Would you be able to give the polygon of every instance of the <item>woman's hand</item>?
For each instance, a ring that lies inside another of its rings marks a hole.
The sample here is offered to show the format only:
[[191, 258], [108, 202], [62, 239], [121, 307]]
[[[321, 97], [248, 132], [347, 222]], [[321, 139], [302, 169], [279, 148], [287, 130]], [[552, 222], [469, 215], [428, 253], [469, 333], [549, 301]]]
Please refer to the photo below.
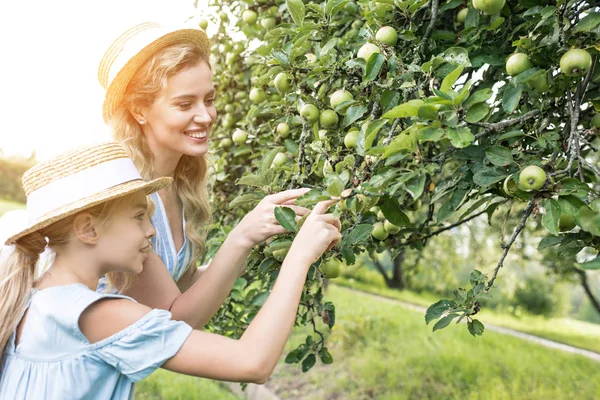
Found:
[[274, 208], [281, 206], [288, 207], [295, 211], [296, 215], [301, 217], [310, 212], [310, 210], [306, 208], [294, 205], [295, 200], [309, 191], [311, 189], [305, 188], [282, 191], [278, 193], [267, 196], [249, 213], [239, 223], [229, 235], [237, 235], [239, 238], [238, 242], [246, 247], [251, 248], [260, 243], [275, 235], [289, 232], [279, 224], [274, 214]]
[[335, 203], [338, 200], [329, 200], [317, 203], [312, 211], [308, 216], [294, 240], [286, 258], [294, 258], [298, 257], [307, 261], [309, 266], [318, 260], [325, 251], [330, 249], [341, 241], [341, 222], [331, 214], [326, 214], [327, 208]]

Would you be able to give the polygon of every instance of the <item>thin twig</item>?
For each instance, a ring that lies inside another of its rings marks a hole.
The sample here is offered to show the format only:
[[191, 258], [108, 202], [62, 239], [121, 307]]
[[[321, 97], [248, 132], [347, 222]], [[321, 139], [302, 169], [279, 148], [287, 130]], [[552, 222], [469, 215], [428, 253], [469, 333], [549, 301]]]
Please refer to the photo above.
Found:
[[427, 239], [437, 235], [445, 231], [446, 231], [463, 224], [487, 212], [487, 209], [468, 217], [455, 223], [439, 229], [421, 238], [423, 239]]
[[504, 250], [502, 255], [495, 269], [492, 277], [489, 281], [486, 287], [486, 292], [490, 290], [492, 287], [500, 269], [503, 265], [503, 263], [511, 247], [520, 233], [524, 228], [526, 224], [527, 220], [532, 213], [536, 204], [536, 199], [534, 198], [529, 201], [526, 209], [524, 214], [519, 224], [515, 230], [508, 244], [502, 246]]

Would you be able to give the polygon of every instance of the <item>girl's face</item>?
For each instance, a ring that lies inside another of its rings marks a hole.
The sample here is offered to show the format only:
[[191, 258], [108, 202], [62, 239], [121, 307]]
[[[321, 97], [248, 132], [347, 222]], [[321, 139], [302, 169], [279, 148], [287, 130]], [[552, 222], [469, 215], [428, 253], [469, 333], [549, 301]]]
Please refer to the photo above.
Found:
[[103, 273], [114, 271], [136, 273], [142, 272], [142, 265], [151, 250], [150, 239], [156, 232], [150, 221], [146, 196], [141, 191], [132, 195], [131, 200], [126, 200], [113, 211], [108, 221], [104, 224], [99, 226], [98, 254], [102, 257]]
[[205, 155], [208, 151], [208, 136], [217, 116], [215, 105], [215, 92], [212, 80], [212, 74], [208, 64], [201, 60], [199, 63], [181, 71], [167, 80], [167, 84], [162, 90], [154, 104], [147, 108], [143, 114], [147, 122], [142, 126], [152, 152], [162, 158], [174, 158], [179, 159], [182, 155], [195, 156]]

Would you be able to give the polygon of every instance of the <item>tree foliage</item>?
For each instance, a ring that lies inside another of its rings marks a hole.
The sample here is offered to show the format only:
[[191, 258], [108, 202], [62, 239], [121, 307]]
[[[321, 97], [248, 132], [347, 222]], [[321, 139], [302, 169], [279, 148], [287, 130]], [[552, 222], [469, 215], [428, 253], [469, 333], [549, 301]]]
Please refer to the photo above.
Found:
[[[489, 296], [511, 247], [531, 217], [540, 219], [548, 234], [539, 247], [555, 247], [574, 255], [586, 248], [597, 254], [600, 243], [600, 211], [597, 188], [600, 172], [593, 142], [598, 133], [596, 111], [600, 109], [598, 54], [600, 10], [592, 1], [509, 0], [493, 16], [480, 11], [466, 0], [338, 0], [316, 1], [290, 0], [212, 0], [204, 18], [212, 19], [213, 69], [218, 95], [219, 122], [214, 134], [215, 151], [213, 181], [216, 220], [210, 231], [209, 258], [230, 228], [266, 194], [302, 185], [313, 189], [297, 202], [307, 206], [343, 192], [345, 197], [334, 210], [343, 222], [343, 242], [323, 258], [336, 257], [352, 265], [358, 252], [390, 250], [395, 257], [407, 248], [424, 249], [429, 239], [480, 214], [491, 218], [501, 204], [520, 204], [517, 225], [504, 244], [500, 258], [473, 270], [465, 287], [454, 290], [454, 298], [441, 300], [428, 308], [426, 323], [435, 321], [434, 331], [456, 321], [466, 321], [470, 334], [482, 335], [485, 326], [474, 317]], [[212, 322], [211, 329], [236, 337], [248, 325], [275, 281], [281, 257], [294, 238], [295, 222], [280, 212], [279, 221], [289, 223], [292, 232], [255, 249], [249, 259], [248, 273], [237, 283], [229, 300]], [[287, 356], [286, 362], [301, 362], [305, 371], [319, 359], [326, 364], [332, 360], [325, 346], [323, 327], [335, 324], [335, 305], [323, 302], [323, 281], [318, 262], [311, 268], [296, 323], [313, 325], [316, 334]], [[541, 186], [520, 171], [532, 165], [542, 168]], [[576, 265], [582, 271], [599, 268], [600, 258]], [[583, 50], [583, 60], [563, 57], [571, 48]], [[572, 217], [576, 227], [566, 232], [561, 218]], [[230, 140], [235, 130], [244, 130], [246, 141]], [[506, 60], [515, 53], [524, 54], [515, 58], [507, 74]], [[494, 268], [490, 277], [479, 271], [486, 267]]]

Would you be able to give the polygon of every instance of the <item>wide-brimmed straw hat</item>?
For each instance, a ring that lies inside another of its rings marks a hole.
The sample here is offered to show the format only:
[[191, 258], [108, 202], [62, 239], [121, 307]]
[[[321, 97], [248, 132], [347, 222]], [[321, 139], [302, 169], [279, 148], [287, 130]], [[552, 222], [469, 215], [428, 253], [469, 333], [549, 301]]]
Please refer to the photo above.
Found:
[[27, 196], [27, 210], [28, 226], [6, 239], [7, 246], [13, 244], [21, 238], [46, 227], [60, 220], [106, 201], [116, 199], [141, 190], [147, 195], [168, 186], [173, 178], [163, 177], [147, 182], [143, 180], [139, 172], [123, 147], [114, 141], [86, 147], [68, 152], [50, 160], [39, 163], [26, 171], [22, 179], [23, 187]]
[[166, 27], [154, 22], [147, 22], [135, 26], [126, 31], [113, 42], [104, 55], [100, 62], [98, 72], [98, 79], [100, 83], [106, 90], [105, 100], [103, 106], [103, 117], [105, 122], [109, 121], [115, 110], [120, 104], [125, 91], [131, 79], [143, 64], [157, 52], [164, 48], [177, 43], [192, 43], [198, 45], [207, 60], [210, 54], [210, 44], [205, 32], [199, 29], [185, 26]]

